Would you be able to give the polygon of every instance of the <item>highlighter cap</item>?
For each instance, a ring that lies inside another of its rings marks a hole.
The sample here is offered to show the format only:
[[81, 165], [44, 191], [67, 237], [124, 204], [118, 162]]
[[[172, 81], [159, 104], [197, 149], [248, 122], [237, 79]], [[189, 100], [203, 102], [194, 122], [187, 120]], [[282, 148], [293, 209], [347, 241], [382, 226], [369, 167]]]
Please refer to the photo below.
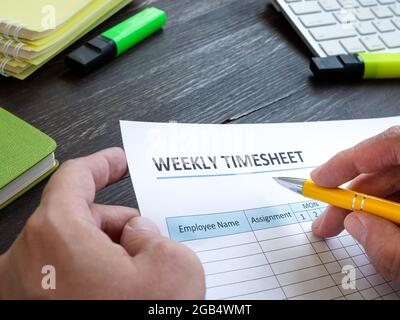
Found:
[[65, 60], [66, 65], [76, 72], [83, 74], [89, 73], [109, 61], [120, 55], [132, 47], [162, 28], [165, 24], [167, 20], [167, 16], [165, 12], [154, 7], [150, 7], [138, 13], [101, 34], [88, 42], [68, 55]]
[[91, 40], [68, 55], [65, 60], [66, 65], [73, 70], [78, 73], [83, 74], [87, 74], [101, 66], [111, 60], [116, 56], [117, 50], [116, 46], [114, 42], [102, 36], [97, 36]]
[[351, 54], [347, 55], [343, 55], [324, 57], [316, 57], [312, 58], [310, 64], [310, 68], [315, 77], [323, 79], [351, 79], [353, 80], [358, 79], [362, 79], [364, 74], [364, 63], [357, 54]]

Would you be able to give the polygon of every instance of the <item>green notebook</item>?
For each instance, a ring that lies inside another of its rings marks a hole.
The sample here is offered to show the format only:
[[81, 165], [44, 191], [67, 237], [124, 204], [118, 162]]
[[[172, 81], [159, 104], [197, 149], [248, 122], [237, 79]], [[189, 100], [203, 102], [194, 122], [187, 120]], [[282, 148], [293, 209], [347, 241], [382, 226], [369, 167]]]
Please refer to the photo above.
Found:
[[12, 114], [0, 107], [0, 209], [6, 206], [55, 171], [59, 163], [55, 160], [54, 152], [56, 148], [56, 142], [48, 136]]

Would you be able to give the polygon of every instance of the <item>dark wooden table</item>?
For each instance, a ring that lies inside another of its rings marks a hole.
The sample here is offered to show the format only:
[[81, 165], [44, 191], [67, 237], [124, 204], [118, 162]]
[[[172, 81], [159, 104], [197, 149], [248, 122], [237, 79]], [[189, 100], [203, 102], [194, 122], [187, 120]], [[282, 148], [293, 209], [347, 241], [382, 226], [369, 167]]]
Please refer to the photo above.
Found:
[[[311, 54], [284, 18], [265, 0], [155, 0], [149, 1], [138, 1], [127, 7], [54, 59], [25, 81], [0, 78], [0, 105], [47, 133], [58, 142], [57, 157], [60, 161], [88, 154], [103, 148], [122, 145], [118, 120], [130, 120], [166, 122], [171, 121], [205, 123], [230, 123], [281, 122], [346, 119], [400, 115], [400, 81], [390, 80], [367, 81], [360, 83], [321, 83], [311, 79], [308, 64]], [[165, 29], [99, 70], [83, 78], [71, 74], [64, 65], [64, 55], [95, 35], [136, 12], [139, 8], [151, 4], [168, 12], [169, 21]], [[42, 183], [0, 212], [0, 253], [6, 251], [38, 204], [45, 183]], [[130, 180], [127, 176], [118, 183], [101, 192], [98, 196], [98, 202], [137, 206]]]

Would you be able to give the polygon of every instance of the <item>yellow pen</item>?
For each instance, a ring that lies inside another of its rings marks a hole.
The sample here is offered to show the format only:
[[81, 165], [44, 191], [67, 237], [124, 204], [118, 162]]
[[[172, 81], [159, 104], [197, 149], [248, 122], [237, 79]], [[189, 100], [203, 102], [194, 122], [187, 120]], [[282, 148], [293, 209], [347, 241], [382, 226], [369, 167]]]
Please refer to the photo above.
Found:
[[329, 204], [338, 207], [353, 211], [363, 211], [378, 216], [396, 223], [400, 225], [400, 203], [395, 202], [360, 193], [352, 190], [340, 188], [327, 188], [316, 185], [312, 180], [308, 179], [285, 177], [277, 177], [273, 179], [284, 187], [302, 195], [306, 197], [321, 201]]

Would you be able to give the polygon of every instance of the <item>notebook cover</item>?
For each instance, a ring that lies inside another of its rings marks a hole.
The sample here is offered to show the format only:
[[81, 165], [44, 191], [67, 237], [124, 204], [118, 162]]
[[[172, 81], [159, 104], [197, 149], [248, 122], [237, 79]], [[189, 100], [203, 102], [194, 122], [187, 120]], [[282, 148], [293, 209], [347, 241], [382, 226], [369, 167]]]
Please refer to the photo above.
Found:
[[[74, 33], [82, 27], [82, 20], [88, 20], [88, 17], [92, 17], [89, 19], [94, 19], [98, 14], [99, 10], [104, 7], [110, 5], [110, 0], [94, 0], [65, 23], [59, 28], [47, 36], [43, 38], [39, 39], [35, 41], [25, 40], [24, 38], [23, 42], [25, 45], [21, 48], [20, 53], [24, 51], [29, 51], [33, 53], [38, 52], [40, 55], [47, 51], [58, 42], [68, 34]], [[8, 49], [11, 56], [12, 55], [18, 42], [16, 42], [11, 44]], [[4, 52], [4, 44], [7, 43], [8, 39], [2, 39], [0, 42], [0, 49]], [[32, 59], [31, 57], [27, 58], [20, 54], [19, 56], [25, 60]], [[117, 4], [119, 2], [114, 0]]]
[[[114, 5], [112, 10], [111, 7], [107, 7], [104, 14], [101, 17], [85, 28], [83, 29], [77, 34], [64, 39], [64, 42], [60, 48], [55, 48], [51, 51], [45, 55], [40, 57], [40, 64], [36, 65], [32, 65], [25, 70], [21, 73], [7, 72], [7, 74], [21, 80], [23, 80], [33, 73], [59, 52], [63, 50], [67, 47], [77, 39], [81, 37], [88, 32], [117, 12], [127, 5], [133, 1], [131, 0], [122, 0], [119, 5], [115, 6]], [[34, 63], [38, 63], [38, 61]], [[41, 60], [46, 59], [43, 61]]]
[[0, 210], [4, 208], [10, 204], [25, 193], [44, 180], [54, 172], [57, 171], [55, 170], [59, 167], [59, 163], [57, 160], [55, 164], [51, 169], [36, 180], [26, 187], [19, 192], [11, 198], [2, 204], [0, 204]]
[[2, 188], [30, 169], [39, 162], [56, 150], [56, 142], [48, 136], [32, 126], [0, 107], [0, 189]]
[[[91, 0], [75, 0], [71, 1], [63, 0], [17, 0], [0, 0], [0, 7], [1, 17], [6, 19], [6, 23], [10, 22], [16, 26], [21, 25], [26, 30], [33, 32], [55, 31], [52, 28], [56, 29], [70, 19], [91, 2]], [[50, 25], [48, 16], [54, 15], [53, 21], [55, 25]]]
[[[133, 0], [116, 0], [115, 2], [106, 4], [108, 0], [96, 0], [88, 6], [51, 36], [60, 36], [61, 41], [57, 40], [56, 44], [49, 48], [41, 55], [35, 58], [29, 60], [29, 63], [24, 59], [20, 61], [12, 60], [8, 62], [5, 68], [6, 73], [17, 78], [21, 79], [25, 78], [24, 74], [29, 70], [38, 69], [33, 66], [42, 65], [60, 51], [59, 46], [65, 48], [71, 38], [73, 42], [74, 40], [93, 28], [98, 24], [131, 2]], [[5, 45], [6, 40], [0, 40], [0, 48]], [[0, 64], [5, 58], [0, 54]], [[62, 32], [63, 28], [67, 28], [68, 32]], [[79, 34], [76, 34], [77, 30], [79, 30]], [[24, 48], [28, 48], [25, 45]]]

